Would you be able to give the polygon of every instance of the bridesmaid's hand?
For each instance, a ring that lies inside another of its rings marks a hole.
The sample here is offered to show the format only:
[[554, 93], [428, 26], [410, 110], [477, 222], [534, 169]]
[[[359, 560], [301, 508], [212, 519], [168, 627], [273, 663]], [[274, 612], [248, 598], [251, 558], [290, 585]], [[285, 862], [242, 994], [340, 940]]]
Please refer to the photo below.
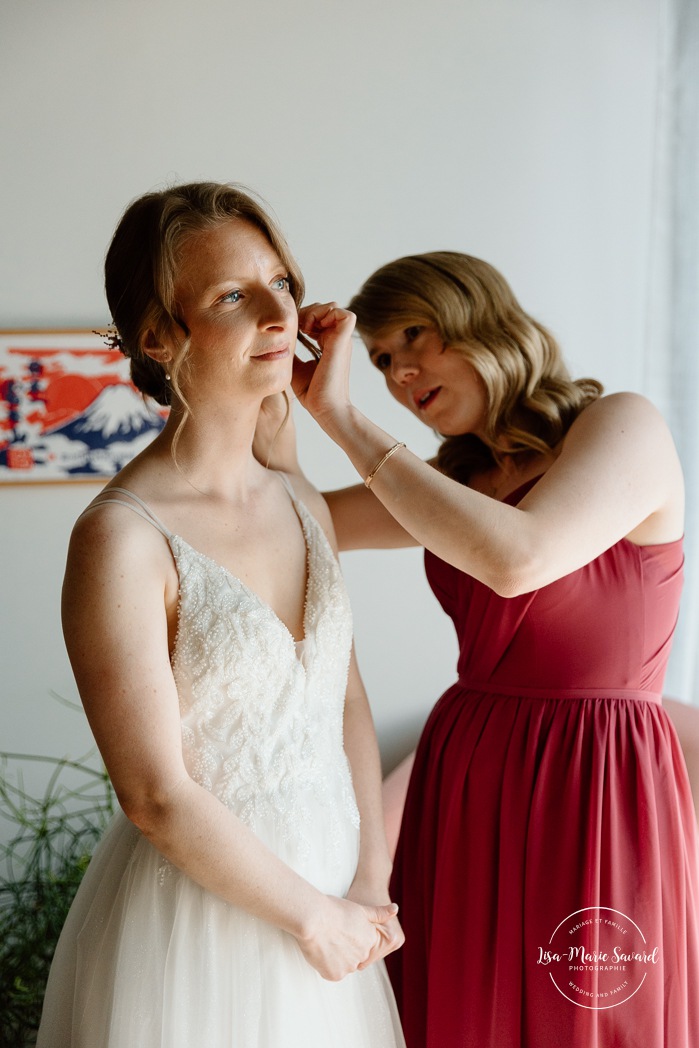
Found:
[[295, 359], [292, 385], [298, 399], [321, 425], [330, 424], [350, 409], [349, 384], [350, 363], [352, 347], [351, 337], [357, 320], [354, 314], [340, 307], [335, 302], [310, 304], [299, 311], [299, 330], [315, 341], [321, 350], [321, 358], [305, 362]]
[[330, 896], [323, 896], [320, 908], [314, 915], [311, 929], [307, 934], [297, 936], [298, 943], [307, 961], [327, 980], [338, 981], [350, 973], [367, 966], [383, 954], [384, 944], [388, 941], [386, 927], [395, 918], [396, 905], [368, 906]]

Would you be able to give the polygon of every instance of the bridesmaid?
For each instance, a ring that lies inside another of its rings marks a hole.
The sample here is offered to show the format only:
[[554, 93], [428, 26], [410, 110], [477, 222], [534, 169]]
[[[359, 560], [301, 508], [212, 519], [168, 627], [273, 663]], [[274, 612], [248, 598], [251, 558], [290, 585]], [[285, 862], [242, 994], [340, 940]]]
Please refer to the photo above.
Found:
[[[330, 437], [345, 451], [365, 483], [327, 495], [341, 549], [424, 545], [428, 579], [439, 601], [454, 621], [460, 642], [457, 680], [434, 707], [417, 750], [392, 877], [392, 895], [400, 904], [407, 945], [389, 964], [409, 1047], [584, 1048], [610, 1046], [699, 1046], [699, 885], [696, 830], [691, 793], [677, 737], [660, 701], [681, 590], [684, 495], [681, 468], [667, 426], [649, 401], [631, 392], [605, 396], [594, 379], [571, 380], [552, 334], [522, 309], [502, 275], [480, 259], [450, 251], [401, 258], [372, 274], [345, 311], [333, 303], [309, 307], [304, 314], [305, 331], [325, 337], [330, 329], [338, 335], [321, 360], [295, 364], [294, 392]], [[362, 414], [349, 399], [349, 377], [353, 315], [371, 357], [395, 400], [444, 437], [435, 462], [425, 463]]]

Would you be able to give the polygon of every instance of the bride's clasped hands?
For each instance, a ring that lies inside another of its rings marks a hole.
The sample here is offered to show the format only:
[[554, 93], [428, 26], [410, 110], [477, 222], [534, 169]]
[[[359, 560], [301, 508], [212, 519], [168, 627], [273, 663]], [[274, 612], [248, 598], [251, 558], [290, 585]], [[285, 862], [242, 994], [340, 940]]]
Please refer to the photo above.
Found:
[[351, 899], [352, 888], [346, 899], [330, 896], [324, 897], [306, 931], [296, 937], [306, 959], [326, 980], [339, 981], [351, 972], [364, 969], [402, 946], [404, 936], [396, 915], [398, 911], [397, 904], [369, 905]]

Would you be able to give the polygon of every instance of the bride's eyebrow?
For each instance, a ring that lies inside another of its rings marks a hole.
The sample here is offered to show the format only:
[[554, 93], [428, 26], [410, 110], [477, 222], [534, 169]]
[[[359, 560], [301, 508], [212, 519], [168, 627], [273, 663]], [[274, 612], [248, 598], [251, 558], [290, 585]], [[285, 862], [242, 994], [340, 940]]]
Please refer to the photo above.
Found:
[[[202, 289], [204, 294], [210, 294], [229, 290], [233, 287], [250, 281], [253, 277], [249, 273], [246, 275], [232, 275], [221, 281], [218, 281]], [[270, 279], [275, 276], [289, 276], [288, 268], [281, 264], [277, 266], [271, 266], [269, 271], [270, 275]]]
[[232, 276], [223, 281], [219, 281], [204, 288], [204, 292], [205, 294], [228, 290], [232, 286], [236, 285], [245, 281], [246, 277], [238, 277]]

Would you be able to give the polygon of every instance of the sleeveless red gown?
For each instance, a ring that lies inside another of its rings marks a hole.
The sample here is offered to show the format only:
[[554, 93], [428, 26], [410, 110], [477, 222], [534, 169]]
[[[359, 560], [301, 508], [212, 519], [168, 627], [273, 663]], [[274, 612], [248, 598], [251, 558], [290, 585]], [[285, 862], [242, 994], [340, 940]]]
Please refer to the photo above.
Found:
[[[436, 703], [420, 740], [407, 797], [390, 894], [398, 902], [407, 943], [387, 959], [409, 1048], [699, 1048], [699, 885], [695, 815], [685, 765], [673, 727], [661, 705], [662, 683], [679, 604], [683, 557], [681, 541], [643, 548], [622, 540], [588, 565], [535, 592], [507, 599], [427, 552], [426, 567], [431, 588], [455, 624], [460, 643], [458, 681]], [[524, 496], [522, 487], [507, 502]]]

